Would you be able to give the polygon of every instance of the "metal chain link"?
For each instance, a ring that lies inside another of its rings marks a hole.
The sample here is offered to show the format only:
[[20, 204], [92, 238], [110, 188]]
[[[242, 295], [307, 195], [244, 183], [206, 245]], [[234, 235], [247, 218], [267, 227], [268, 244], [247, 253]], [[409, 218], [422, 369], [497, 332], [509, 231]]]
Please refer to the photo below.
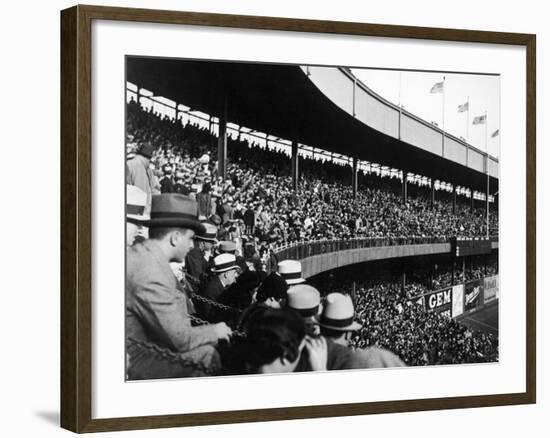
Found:
[[152, 352], [173, 363], [178, 363], [185, 367], [193, 368], [198, 371], [201, 371], [208, 375], [214, 375], [214, 369], [188, 359], [181, 358], [181, 355], [167, 348], [162, 347], [154, 343], [142, 340], [139, 340], [132, 337], [128, 337], [127, 340], [130, 344], [136, 345], [142, 348]]
[[210, 299], [196, 293], [194, 293], [191, 297], [191, 299], [199, 301], [219, 308], [223, 310], [227, 310], [234, 311], [241, 313], [242, 311], [238, 309], [231, 307]]

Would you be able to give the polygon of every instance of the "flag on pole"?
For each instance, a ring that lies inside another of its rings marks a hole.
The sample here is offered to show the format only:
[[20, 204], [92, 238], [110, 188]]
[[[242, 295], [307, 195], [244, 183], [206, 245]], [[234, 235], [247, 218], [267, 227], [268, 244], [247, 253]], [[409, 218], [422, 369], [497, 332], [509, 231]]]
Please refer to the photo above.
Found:
[[480, 115], [482, 116], [478, 116], [474, 117], [472, 124], [475, 125], [482, 124], [486, 124], [486, 115]]
[[491, 136], [493, 138], [499, 135], [499, 129], [496, 130], [496, 132], [495, 130]]
[[436, 82], [432, 87], [430, 91], [430, 93], [443, 93], [444, 86], [444, 82]]
[[467, 102], [463, 104], [458, 106], [458, 111], [459, 113], [464, 112], [469, 110], [469, 102]]

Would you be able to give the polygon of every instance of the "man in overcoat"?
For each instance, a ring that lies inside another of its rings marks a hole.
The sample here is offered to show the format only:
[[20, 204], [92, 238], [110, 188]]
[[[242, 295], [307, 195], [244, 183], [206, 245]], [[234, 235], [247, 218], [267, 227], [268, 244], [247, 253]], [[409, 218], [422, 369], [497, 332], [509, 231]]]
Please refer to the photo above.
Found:
[[204, 228], [197, 218], [197, 207], [196, 202], [181, 194], [162, 194], [153, 196], [152, 202], [151, 219], [145, 223], [149, 228], [149, 239], [128, 248], [127, 257], [126, 302], [126, 331], [128, 359], [127, 374], [129, 379], [143, 379], [190, 376], [207, 374], [219, 367], [219, 356], [215, 347], [219, 340], [229, 338], [231, 331], [225, 323], [197, 325], [191, 325], [190, 305], [186, 291], [180, 285], [170, 267], [170, 262], [182, 262], [192, 245], [195, 232], [203, 232]]

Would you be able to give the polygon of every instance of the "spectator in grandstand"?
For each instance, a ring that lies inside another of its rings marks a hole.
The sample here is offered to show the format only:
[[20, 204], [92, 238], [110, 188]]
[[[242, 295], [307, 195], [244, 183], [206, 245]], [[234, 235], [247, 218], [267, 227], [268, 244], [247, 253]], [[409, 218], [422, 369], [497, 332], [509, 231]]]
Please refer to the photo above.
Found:
[[[221, 339], [227, 339], [232, 332], [225, 323], [192, 327], [187, 292], [181, 288], [170, 267], [170, 261], [182, 262], [191, 247], [194, 233], [204, 233], [204, 228], [197, 218], [197, 207], [195, 202], [180, 194], [162, 194], [153, 197], [151, 219], [145, 223], [150, 229], [149, 239], [128, 249], [127, 258], [126, 301], [126, 333], [130, 366], [127, 374], [133, 378], [145, 378], [168, 377], [166, 373], [176, 370], [166, 370], [161, 363], [150, 361], [148, 356], [143, 356], [141, 351], [134, 348], [134, 340], [154, 344], [172, 351], [180, 357], [208, 368], [219, 366], [219, 357], [214, 345]], [[158, 369], [154, 368], [155, 364], [159, 365]]]
[[203, 225], [205, 229], [204, 233], [195, 234], [193, 248], [189, 251], [185, 259], [185, 267], [188, 275], [190, 276], [197, 286], [204, 282], [209, 275], [213, 266], [212, 260], [214, 256], [214, 246], [218, 243], [216, 238], [217, 232], [217, 227], [209, 222], [205, 222]]
[[321, 335], [340, 345], [348, 346], [351, 337], [351, 333], [361, 329], [361, 324], [354, 321], [354, 308], [350, 297], [339, 293], [329, 293], [326, 298], [326, 302], [321, 315], [316, 317], [316, 319], [320, 327]]
[[290, 287], [287, 292], [287, 307], [299, 313], [303, 317], [308, 335], [313, 336], [319, 336], [319, 327], [315, 319], [320, 310], [320, 294], [318, 290], [312, 286], [305, 284], [297, 284]]
[[302, 278], [302, 269], [301, 262], [296, 260], [284, 260], [279, 262], [277, 266], [277, 271], [280, 276], [284, 279], [289, 286], [305, 283], [306, 279]]
[[[233, 284], [234, 284], [238, 277], [240, 272], [235, 256], [231, 254], [221, 254], [214, 257], [213, 262], [212, 275], [208, 281], [200, 286], [199, 291], [199, 295], [206, 298], [207, 300], [217, 302], [222, 293]], [[208, 301], [202, 300], [196, 307], [200, 316], [208, 320], [212, 320], [217, 317], [215, 308]]]
[[155, 179], [150, 165], [150, 161], [154, 151], [153, 146], [148, 142], [146, 143], [142, 143], [138, 149], [135, 157], [127, 161], [127, 166], [128, 172], [127, 179], [130, 185], [133, 185], [138, 187], [146, 193], [147, 197], [145, 212], [145, 214], [150, 214], [152, 196], [155, 185]]
[[273, 272], [267, 276], [261, 284], [255, 297], [255, 301], [262, 303], [270, 307], [277, 308], [285, 307], [287, 302], [287, 298], [288, 285], [284, 279], [276, 272]]
[[143, 227], [143, 222], [149, 219], [147, 215], [144, 213], [146, 205], [147, 197], [146, 193], [137, 187], [131, 185], [127, 185], [127, 195], [126, 199], [127, 203], [126, 210], [126, 246], [128, 247], [134, 244], [134, 242], [140, 234]]
[[175, 188], [175, 184], [173, 178], [172, 166], [170, 164], [166, 164], [163, 168], [163, 175], [159, 180], [161, 188], [161, 193], [172, 193], [176, 192]]
[[300, 315], [288, 308], [280, 309], [275, 309], [267, 307], [257, 307], [248, 319], [245, 328], [247, 336], [236, 341], [224, 359], [224, 368], [229, 369], [231, 374], [272, 373], [291, 372], [295, 370], [300, 359], [302, 351], [308, 350], [309, 366], [314, 371], [326, 370], [326, 343], [323, 338], [313, 339], [306, 336], [306, 330], [304, 322]]
[[237, 246], [234, 241], [228, 240], [230, 241], [221, 241], [218, 246], [218, 250], [219, 254], [231, 254], [235, 256], [237, 265], [240, 267], [241, 273], [249, 270], [248, 266], [245, 260], [241, 255], [237, 254]]
[[337, 293], [332, 293], [326, 296], [326, 303], [320, 316], [316, 318], [320, 327], [321, 335], [326, 338], [329, 346], [329, 360], [328, 369], [349, 369], [382, 368], [397, 367], [404, 366], [404, 363], [394, 354], [387, 350], [372, 347], [362, 350], [345, 351], [331, 344], [336, 344], [340, 346], [349, 347], [352, 332], [358, 331], [362, 325], [354, 321], [354, 308], [350, 296]]
[[211, 191], [211, 187], [210, 183], [203, 184], [201, 192], [196, 195], [196, 198], [198, 205], [199, 218], [204, 219], [208, 218], [215, 213], [213, 206], [213, 201], [212, 196], [210, 192]]
[[251, 206], [247, 208], [243, 215], [244, 223], [246, 227], [246, 233], [249, 234], [254, 234], [254, 230], [256, 219], [255, 213]]
[[223, 291], [218, 300], [221, 303], [236, 309], [242, 311], [249, 307], [257, 293], [257, 289], [261, 285], [262, 281], [265, 277], [265, 273], [253, 271], [245, 271], [239, 275], [235, 282], [228, 288]]

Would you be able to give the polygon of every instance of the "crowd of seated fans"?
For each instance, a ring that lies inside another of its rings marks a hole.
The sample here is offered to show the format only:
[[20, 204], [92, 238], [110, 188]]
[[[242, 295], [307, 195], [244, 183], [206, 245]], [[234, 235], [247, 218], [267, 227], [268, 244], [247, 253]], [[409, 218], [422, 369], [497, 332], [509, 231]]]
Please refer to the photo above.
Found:
[[[359, 192], [354, 200], [350, 182], [350, 168], [324, 160], [300, 159], [301, 175], [297, 190], [293, 192], [289, 168], [289, 157], [277, 151], [251, 147], [248, 142], [230, 139], [228, 147], [229, 161], [226, 180], [217, 176], [216, 139], [208, 130], [189, 123], [185, 125], [144, 109], [135, 102], [129, 102], [128, 107], [128, 120], [127, 127], [129, 150], [143, 142], [150, 142], [157, 149], [152, 161], [158, 192], [178, 192], [195, 197], [202, 191], [209, 203], [200, 213], [207, 217], [214, 215], [221, 217], [224, 223], [230, 220], [235, 233], [245, 235], [264, 246], [287, 245], [294, 242], [324, 239], [372, 238], [471, 237], [483, 237], [487, 234], [485, 210], [481, 204], [472, 210], [468, 203], [458, 201], [453, 215], [452, 202], [436, 199], [432, 209], [427, 188], [417, 187], [409, 191], [416, 194], [403, 203], [399, 190], [399, 179], [359, 173]], [[498, 229], [498, 217], [491, 212], [490, 229], [493, 234]], [[443, 192], [437, 192], [438, 197], [444, 198]]]
[[356, 348], [365, 348], [371, 346], [392, 349], [408, 366], [486, 362], [498, 361], [498, 336], [481, 331], [470, 330], [459, 322], [435, 311], [426, 310], [423, 305], [414, 298], [427, 292], [496, 274], [498, 273], [498, 261], [492, 260], [488, 264], [480, 263], [462, 272], [451, 283], [451, 273], [443, 269], [436, 277], [417, 275], [413, 282], [405, 285], [404, 289], [399, 279], [389, 274], [380, 274], [375, 280], [368, 274], [369, 280], [365, 280], [365, 268], [352, 267], [338, 274], [321, 274], [310, 281], [323, 291], [337, 290], [354, 296], [357, 317], [364, 327], [352, 337], [351, 345]]

